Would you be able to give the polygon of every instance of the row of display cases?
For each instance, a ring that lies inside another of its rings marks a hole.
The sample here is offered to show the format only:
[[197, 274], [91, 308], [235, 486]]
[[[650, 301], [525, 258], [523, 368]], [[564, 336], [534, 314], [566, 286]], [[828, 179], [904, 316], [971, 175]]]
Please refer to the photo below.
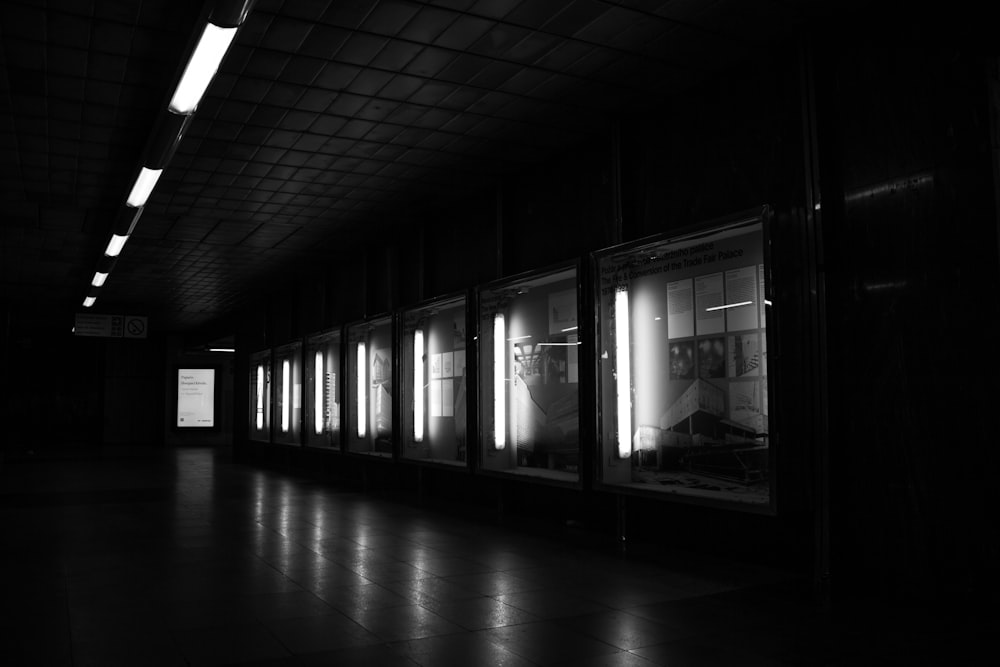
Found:
[[[588, 286], [581, 285], [581, 265], [574, 264], [504, 279], [471, 290], [322, 332], [250, 355], [251, 439], [276, 444], [325, 448], [341, 453], [447, 466], [458, 470], [579, 484], [585, 448], [594, 448], [596, 484], [624, 490], [766, 510], [772, 508], [772, 449], [770, 445], [766, 321], [770, 306], [765, 211], [676, 236], [647, 239], [592, 254]], [[591, 290], [593, 317], [580, 318], [583, 289]]]

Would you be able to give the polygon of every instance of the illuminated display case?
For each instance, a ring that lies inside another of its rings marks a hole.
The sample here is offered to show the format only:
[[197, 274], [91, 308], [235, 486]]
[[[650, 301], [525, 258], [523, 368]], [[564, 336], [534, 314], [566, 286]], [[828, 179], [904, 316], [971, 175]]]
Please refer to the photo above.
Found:
[[250, 386], [250, 420], [249, 431], [251, 440], [266, 442], [270, 442], [271, 396], [270, 390], [271, 376], [271, 353], [269, 349], [250, 354], [250, 373], [248, 378]]
[[337, 330], [314, 335], [308, 338], [305, 350], [304, 418], [305, 444], [309, 446], [339, 449], [341, 441], [341, 399], [339, 382], [341, 378], [341, 332]]
[[403, 407], [403, 437], [402, 456], [407, 459], [464, 465], [467, 460], [468, 387], [466, 381], [468, 337], [466, 329], [466, 297], [462, 296], [434, 301], [407, 311], [402, 316], [402, 381], [399, 394]]
[[481, 442], [480, 466], [483, 470], [524, 474], [571, 482], [579, 481], [579, 429], [580, 395], [579, 389], [578, 272], [575, 266], [488, 285], [479, 292], [479, 375]]
[[393, 427], [393, 399], [394, 393], [392, 372], [394, 360], [393, 347], [393, 321], [390, 315], [351, 325], [346, 329], [346, 368], [348, 415], [346, 426], [347, 451], [388, 457], [392, 457]]
[[274, 380], [274, 425], [272, 436], [275, 443], [298, 445], [302, 443], [302, 342], [293, 342], [274, 349], [272, 376]]
[[601, 483], [643, 491], [766, 509], [771, 501], [767, 351], [768, 267], [765, 239], [766, 208], [762, 213], [720, 223], [708, 229], [678, 237], [648, 240], [603, 251], [594, 255], [599, 288], [597, 336]]

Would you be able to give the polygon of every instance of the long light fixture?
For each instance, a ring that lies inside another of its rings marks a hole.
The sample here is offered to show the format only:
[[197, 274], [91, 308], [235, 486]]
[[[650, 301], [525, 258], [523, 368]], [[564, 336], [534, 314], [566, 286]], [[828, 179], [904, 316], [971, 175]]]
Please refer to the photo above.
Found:
[[290, 360], [284, 359], [282, 363], [282, 398], [281, 421], [281, 432], [288, 433], [290, 426]]
[[629, 310], [629, 296], [628, 289], [623, 286], [617, 289], [615, 296], [616, 387], [617, 397], [617, 421], [618, 427], [617, 440], [618, 454], [619, 458], [628, 458], [631, 454], [631, 435], [632, 431], [631, 418], [630, 341]]
[[753, 304], [753, 301], [744, 301], [742, 302], [728, 304], [718, 305], [720, 306], [709, 307], [704, 310], [707, 312], [716, 311], [745, 306]]
[[[244, 22], [255, 0], [213, 0], [206, 24], [190, 57], [166, 110], [162, 112], [144, 149], [140, 172], [126, 200], [125, 210], [131, 209], [134, 213], [128, 215], [129, 220], [118, 220], [104, 254], [106, 258], [115, 258], [119, 256], [160, 176], [172, 157], [192, 119], [202, 98], [217, 72], [240, 27]], [[89, 308], [97, 297], [88, 296], [84, 306]], [[98, 271], [104, 273], [110, 272], [99, 264]]]
[[125, 203], [130, 207], [137, 208], [144, 206], [162, 173], [163, 169], [151, 169], [143, 166]]
[[364, 341], [359, 341], [357, 345], [357, 394], [356, 398], [357, 412], [357, 434], [360, 439], [366, 437], [367, 417], [367, 404], [366, 400], [367, 378], [367, 364], [366, 345]]
[[497, 313], [494, 320], [493, 370], [494, 412], [494, 446], [496, 450], [503, 450], [506, 445], [506, 399], [505, 384], [506, 360], [505, 319], [503, 313]]
[[121, 252], [129, 237], [126, 235], [121, 235], [113, 234], [107, 246], [104, 254], [109, 257], [117, 257]]
[[108, 273], [98, 271], [97, 273], [96, 271], [92, 280], [91, 285], [95, 287], [101, 287], [104, 283], [108, 277]]
[[324, 368], [324, 359], [322, 350], [317, 350], [315, 354], [314, 363], [314, 432], [317, 436], [323, 433], [324, 421], [324, 394], [323, 390]]
[[413, 414], [414, 440], [422, 443], [424, 432], [424, 337], [423, 330], [417, 328], [414, 333], [414, 345], [413, 387], [414, 405]]
[[236, 27], [226, 28], [207, 23], [169, 104], [169, 110], [174, 113], [184, 115], [193, 113], [196, 109], [227, 51], [237, 31]]
[[256, 416], [256, 428], [258, 431], [263, 429], [264, 425], [264, 371], [263, 364], [258, 364], [257, 369], [257, 375]]

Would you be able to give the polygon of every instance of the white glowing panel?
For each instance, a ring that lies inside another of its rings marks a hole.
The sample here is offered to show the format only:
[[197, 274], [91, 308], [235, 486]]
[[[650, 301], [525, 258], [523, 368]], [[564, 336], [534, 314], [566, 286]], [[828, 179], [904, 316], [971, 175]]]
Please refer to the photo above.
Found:
[[263, 405], [264, 399], [264, 369], [262, 363], [257, 366], [256, 409], [256, 430], [262, 430], [264, 425], [264, 409]]
[[126, 202], [128, 206], [136, 208], [144, 206], [162, 173], [162, 169], [151, 169], [143, 167], [140, 172]]
[[495, 449], [500, 450], [504, 449], [506, 444], [506, 404], [505, 379], [506, 345], [505, 322], [503, 313], [497, 313], [494, 322], [493, 378], [494, 390], [494, 443]]
[[414, 396], [414, 440], [420, 443], [423, 439], [424, 421], [424, 336], [422, 330], [417, 329], [414, 334], [414, 384], [413, 388]]
[[364, 342], [357, 343], [357, 394], [356, 398], [357, 414], [357, 434], [360, 439], [366, 437], [367, 415], [366, 393], [367, 385], [367, 365], [366, 346]]
[[318, 435], [323, 433], [324, 421], [324, 395], [323, 386], [324, 374], [323, 369], [324, 365], [323, 352], [318, 350], [315, 355], [314, 372], [314, 432]]
[[176, 426], [180, 428], [207, 428], [214, 427], [215, 392], [215, 369], [199, 368], [201, 369], [179, 369], [177, 379], [177, 403]]
[[616, 372], [617, 407], [618, 431], [617, 440], [619, 458], [628, 458], [631, 454], [631, 392], [630, 359], [629, 302], [629, 294], [627, 288], [621, 287], [616, 291], [615, 300]]
[[105, 250], [105, 255], [112, 257], [117, 257], [121, 252], [129, 237], [126, 235], [119, 235], [113, 234]]
[[104, 285], [108, 276], [108, 273], [102, 272], [95, 272], [91, 285], [95, 287], [100, 287]]
[[282, 364], [282, 398], [281, 421], [281, 432], [289, 432], [290, 412], [290, 364], [289, 360], [285, 359]]
[[96, 301], [96, 297], [89, 296], [85, 298], [83, 302], [83, 306], [87, 308], [92, 307]]
[[203, 32], [169, 104], [169, 110], [174, 113], [185, 115], [192, 113], [197, 107], [236, 34], [237, 28], [224, 28], [208, 23]]

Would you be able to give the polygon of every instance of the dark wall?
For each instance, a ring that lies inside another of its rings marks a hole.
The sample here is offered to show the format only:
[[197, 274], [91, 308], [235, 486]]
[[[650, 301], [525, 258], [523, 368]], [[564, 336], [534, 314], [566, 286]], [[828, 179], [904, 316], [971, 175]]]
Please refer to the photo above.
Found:
[[897, 31], [860, 36], [850, 52], [829, 45], [820, 63], [825, 189], [837, 196], [824, 198], [826, 252], [829, 289], [833, 567], [840, 587], [910, 597], [969, 594], [997, 584], [994, 567], [1000, 556], [990, 488], [998, 460], [991, 417], [997, 393], [990, 383], [991, 345], [998, 309], [997, 219], [990, 126], [996, 113], [988, 94], [995, 62], [976, 53], [981, 42], [947, 39], [947, 33], [929, 23], [902, 25]]

